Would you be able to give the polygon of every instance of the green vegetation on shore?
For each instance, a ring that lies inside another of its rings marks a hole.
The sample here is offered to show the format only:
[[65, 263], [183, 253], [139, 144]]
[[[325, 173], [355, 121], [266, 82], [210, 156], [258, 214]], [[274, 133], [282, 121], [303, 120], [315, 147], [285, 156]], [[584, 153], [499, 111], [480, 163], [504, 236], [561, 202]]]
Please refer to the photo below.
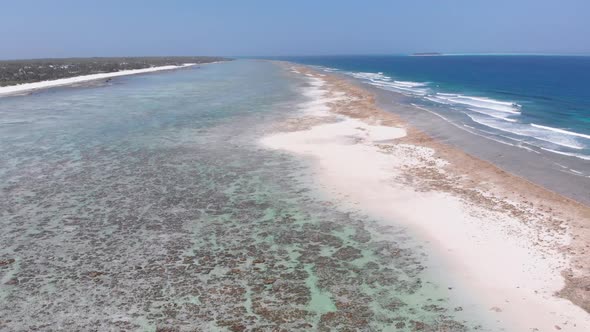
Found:
[[65, 78], [77, 76], [121, 71], [122, 70], [140, 69], [159, 66], [174, 65], [181, 65], [187, 63], [197, 63], [197, 64], [231, 60], [226, 58], [218, 57], [188, 56], [180, 57], [130, 57], [72, 58], [46, 59], [8, 60], [0, 61], [0, 86], [6, 86], [27, 83]]

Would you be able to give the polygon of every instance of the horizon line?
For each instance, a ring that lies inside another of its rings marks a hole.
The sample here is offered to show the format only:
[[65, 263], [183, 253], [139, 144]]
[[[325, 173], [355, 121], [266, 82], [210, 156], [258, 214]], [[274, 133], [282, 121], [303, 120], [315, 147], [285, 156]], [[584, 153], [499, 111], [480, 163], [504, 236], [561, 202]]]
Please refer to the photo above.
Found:
[[368, 56], [434, 56], [432, 57], [441, 56], [559, 56], [586, 57], [590, 56], [590, 53], [559, 53], [527, 52], [438, 52], [431, 52], [395, 53], [340, 53], [318, 54], [292, 54], [270, 55], [180, 55], [127, 55], [95, 56], [75, 56], [53, 57], [38, 57], [8, 58], [4, 59], [0, 58], [0, 61], [39, 60], [64, 59], [79, 59], [102, 58], [149, 58], [178, 57], [211, 57], [234, 58], [262, 58], [301, 57], [323, 57]]
[[244, 58], [280, 57], [314, 57], [337, 56], [419, 56], [424, 53], [432, 53], [432, 56], [510, 56], [583, 56], [585, 57], [590, 56], [590, 53], [545, 53], [523, 52], [451, 52], [447, 53], [443, 52], [415, 52], [413, 53], [344, 53], [322, 54], [310, 54], [288, 55], [234, 55], [231, 57]]

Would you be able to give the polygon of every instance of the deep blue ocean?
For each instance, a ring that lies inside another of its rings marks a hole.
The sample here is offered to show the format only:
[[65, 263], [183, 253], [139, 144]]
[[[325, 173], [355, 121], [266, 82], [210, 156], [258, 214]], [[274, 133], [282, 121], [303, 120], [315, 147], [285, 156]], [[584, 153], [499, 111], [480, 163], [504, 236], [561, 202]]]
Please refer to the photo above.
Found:
[[590, 57], [579, 56], [469, 55], [448, 56], [336, 56], [286, 57], [281, 59], [318, 67], [329, 72], [338, 72], [352, 76], [376, 87], [401, 93], [409, 97], [410, 102], [458, 123], [460, 127], [503, 143], [536, 151], [544, 150], [590, 161]]

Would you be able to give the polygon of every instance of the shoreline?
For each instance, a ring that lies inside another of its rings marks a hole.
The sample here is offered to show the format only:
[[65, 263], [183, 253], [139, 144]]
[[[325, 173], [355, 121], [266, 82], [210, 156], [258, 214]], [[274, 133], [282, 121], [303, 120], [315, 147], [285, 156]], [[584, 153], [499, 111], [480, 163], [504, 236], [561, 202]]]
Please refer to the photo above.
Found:
[[178, 66], [171, 65], [129, 70], [125, 70], [113, 72], [77, 76], [59, 79], [29, 83], [0, 87], [0, 97], [24, 93], [44, 89], [56, 87], [65, 86], [99, 80], [123, 76], [133, 75], [185, 68], [197, 65], [196, 63], [189, 63]]
[[588, 282], [588, 260], [584, 256], [590, 234], [583, 224], [590, 220], [590, 209], [586, 206], [549, 191], [520, 177], [508, 173], [491, 164], [436, 139], [413, 127], [394, 113], [382, 110], [373, 92], [335, 75], [320, 73], [306, 66], [280, 63], [296, 75], [305, 75], [316, 90], [307, 96], [316, 102], [289, 120], [279, 132], [262, 140], [263, 145], [310, 158], [316, 166], [315, 181], [326, 191], [337, 196], [343, 205], [362, 210], [387, 222], [400, 223], [415, 231], [428, 248], [444, 259], [440, 269], [466, 293], [475, 292], [481, 307], [472, 311], [488, 308], [490, 317], [505, 327], [518, 327], [520, 331], [532, 329], [584, 331], [590, 329], [590, 317], [587, 312], [590, 301], [584, 285]]
[[410, 125], [425, 133], [430, 137], [464, 152], [476, 158], [492, 164], [498, 168], [533, 184], [587, 206], [590, 205], [590, 193], [587, 188], [590, 188], [590, 177], [581, 175], [574, 170], [590, 171], [587, 161], [545, 151], [539, 152], [534, 152], [500, 143], [464, 128], [433, 111], [413, 105], [405, 105], [399, 101], [403, 98], [395, 93], [364, 85], [362, 87], [375, 94], [377, 106], [385, 110], [394, 112]]
[[590, 176], [583, 175], [575, 170], [581, 170], [588, 175], [590, 171], [590, 164], [585, 160], [574, 158], [548, 151], [543, 150], [536, 152], [507, 145], [468, 129], [436, 112], [414, 104], [406, 103], [406, 96], [394, 91], [384, 90], [343, 74], [334, 72], [330, 74], [374, 95], [376, 106], [385, 111], [395, 114], [405, 123], [424, 133], [428, 137], [445, 144], [483, 161], [487, 162], [504, 171], [545, 189], [584, 205], [590, 206]]

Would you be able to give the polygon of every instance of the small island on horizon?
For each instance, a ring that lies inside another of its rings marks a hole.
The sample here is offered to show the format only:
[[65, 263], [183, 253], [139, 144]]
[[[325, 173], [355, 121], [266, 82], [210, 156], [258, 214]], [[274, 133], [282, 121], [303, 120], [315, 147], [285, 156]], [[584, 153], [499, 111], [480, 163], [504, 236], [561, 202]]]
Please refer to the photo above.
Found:
[[439, 56], [443, 55], [442, 53], [434, 52], [416, 52], [418, 53], [413, 53], [412, 56]]

